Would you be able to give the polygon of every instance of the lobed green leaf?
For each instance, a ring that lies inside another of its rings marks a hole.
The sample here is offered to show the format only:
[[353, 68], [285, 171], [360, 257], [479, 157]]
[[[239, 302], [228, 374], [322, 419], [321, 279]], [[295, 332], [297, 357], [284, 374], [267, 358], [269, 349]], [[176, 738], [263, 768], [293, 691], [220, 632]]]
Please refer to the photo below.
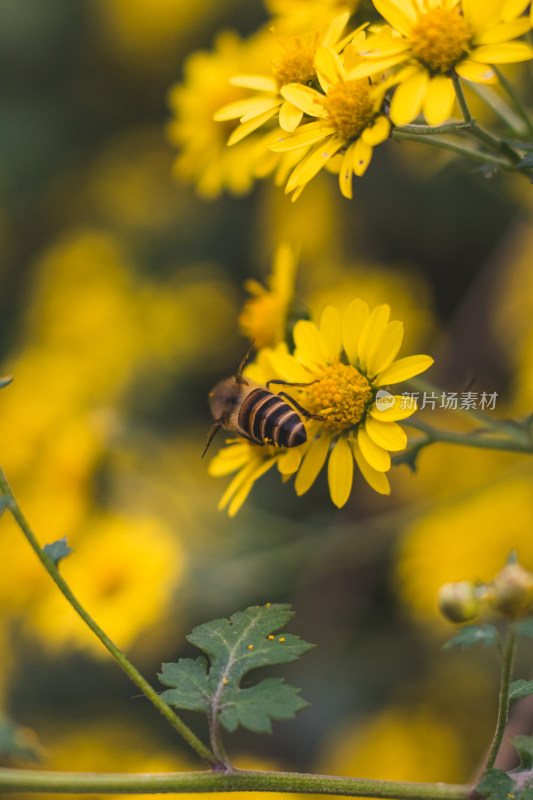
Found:
[[533, 736], [529, 736], [521, 735], [522, 736], [517, 736], [512, 740], [512, 744], [517, 751], [520, 757], [522, 768], [525, 770], [533, 770]]
[[172, 706], [205, 712], [210, 720], [218, 720], [230, 733], [240, 725], [255, 732], [271, 732], [271, 719], [288, 719], [308, 704], [299, 697], [299, 690], [286, 684], [279, 678], [268, 678], [254, 686], [241, 688], [240, 683], [244, 676], [252, 670], [260, 667], [292, 662], [314, 646], [291, 634], [279, 635], [274, 634], [292, 618], [293, 612], [288, 604], [268, 604], [249, 608], [235, 614], [229, 619], [217, 619], [194, 628], [187, 639], [209, 656], [209, 669], [205, 658], [181, 659], [175, 664], [164, 664], [159, 677], [162, 683], [170, 688], [162, 693], [162, 698]]
[[511, 701], [519, 699], [533, 694], [533, 680], [528, 680], [520, 679], [511, 683], [510, 687], [509, 698]]
[[477, 644], [482, 644], [486, 646], [491, 646], [499, 643], [499, 635], [497, 629], [493, 626], [489, 624], [484, 624], [480, 625], [469, 625], [464, 627], [447, 642], [444, 644], [443, 649], [449, 649], [453, 647], [465, 647]]
[[64, 537], [52, 543], [44, 545], [43, 550], [52, 560], [56, 566], [63, 559], [69, 556], [74, 550], [68, 546], [66, 537]]
[[512, 793], [513, 781], [507, 773], [499, 769], [491, 769], [482, 777], [475, 790], [476, 794], [486, 798], [486, 800], [508, 800], [508, 796]]

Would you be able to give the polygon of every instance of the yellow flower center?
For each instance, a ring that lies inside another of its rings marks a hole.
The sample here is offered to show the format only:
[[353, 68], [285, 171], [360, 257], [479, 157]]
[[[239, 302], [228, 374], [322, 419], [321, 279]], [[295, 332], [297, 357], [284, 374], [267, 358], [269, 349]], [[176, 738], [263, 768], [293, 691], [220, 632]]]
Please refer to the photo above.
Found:
[[286, 41], [280, 42], [284, 51], [280, 58], [272, 63], [273, 76], [277, 83], [279, 88], [291, 83], [297, 83], [305, 85], [312, 83], [316, 77], [316, 72], [314, 63], [317, 45], [317, 35], [305, 37], [297, 36]]
[[352, 427], [361, 421], [368, 407], [373, 401], [373, 393], [369, 381], [355, 367], [336, 362], [322, 368], [322, 377], [305, 389], [305, 397], [301, 403], [309, 413], [321, 415], [326, 418], [322, 424], [330, 430], [338, 432]]
[[432, 8], [420, 16], [417, 22], [413, 27], [411, 37], [413, 55], [433, 72], [449, 72], [457, 61], [467, 52], [472, 34], [471, 28], [457, 9]]
[[367, 79], [355, 80], [342, 81], [330, 87], [327, 95], [322, 102], [328, 116], [328, 121], [341, 137], [347, 140], [357, 138], [366, 127], [372, 123], [374, 114], [373, 101], [371, 95], [371, 85]]

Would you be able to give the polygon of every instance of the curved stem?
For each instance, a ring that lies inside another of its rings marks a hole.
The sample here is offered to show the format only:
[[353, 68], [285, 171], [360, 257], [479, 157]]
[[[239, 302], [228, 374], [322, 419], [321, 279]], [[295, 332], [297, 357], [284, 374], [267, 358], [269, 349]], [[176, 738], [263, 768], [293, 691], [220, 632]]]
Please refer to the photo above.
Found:
[[238, 771], [230, 775], [214, 772], [203, 772], [156, 774], [106, 774], [55, 772], [0, 768], [0, 788], [3, 792], [90, 793], [149, 793], [153, 794], [175, 792], [271, 792], [324, 794], [363, 797], [388, 798], [400, 800], [468, 800], [472, 797], [473, 787], [466, 785], [435, 783], [415, 783], [339, 777], [298, 773], [251, 771]]
[[531, 139], [533, 140], [533, 123], [526, 109], [523, 104], [521, 99], [510, 82], [506, 78], [501, 71], [497, 67], [493, 66], [493, 69], [502, 87], [512, 102], [518, 114], [524, 123], [527, 131]]
[[66, 599], [101, 642], [122, 669], [150, 701], [198, 754], [203, 759], [212, 766], [219, 766], [219, 761], [215, 756], [161, 698], [148, 682], [100, 627], [79, 602], [60, 573], [55, 563], [40, 546], [34, 534], [16, 501], [3, 471], [0, 467], [0, 494], [6, 498], [6, 506], [10, 511], [29, 543], [37, 555], [42, 564]]
[[478, 431], [464, 432], [453, 432], [435, 428], [421, 421], [408, 418], [403, 424], [426, 434], [426, 439], [413, 441], [408, 444], [418, 447], [437, 442], [460, 445], [468, 447], [533, 454], [533, 442], [525, 443], [515, 441], [494, 436], [488, 436]]
[[503, 655], [502, 671], [500, 685], [498, 714], [496, 728], [484, 772], [493, 768], [501, 745], [508, 720], [510, 703], [509, 696], [510, 681], [514, 657], [516, 637], [514, 625], [510, 623], [507, 640]]
[[450, 141], [433, 136], [425, 135], [418, 135], [411, 133], [406, 133], [401, 130], [393, 130], [392, 134], [392, 138], [400, 141], [403, 140], [422, 143], [454, 152], [459, 155], [465, 156], [473, 160], [494, 166], [504, 170], [512, 170], [513, 168], [509, 161], [478, 150], [462, 146]]

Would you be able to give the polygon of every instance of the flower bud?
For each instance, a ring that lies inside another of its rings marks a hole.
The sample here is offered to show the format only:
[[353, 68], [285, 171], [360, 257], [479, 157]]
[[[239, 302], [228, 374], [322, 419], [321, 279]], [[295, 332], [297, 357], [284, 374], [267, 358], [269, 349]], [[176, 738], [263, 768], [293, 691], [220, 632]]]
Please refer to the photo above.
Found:
[[525, 616], [533, 611], [533, 574], [517, 563], [510, 563], [495, 576], [488, 596], [491, 607], [496, 611], [503, 615], [513, 619]]
[[463, 581], [461, 582], [444, 584], [439, 590], [438, 601], [439, 609], [445, 618], [454, 623], [461, 623], [470, 621], [476, 618], [480, 613], [482, 609], [482, 601], [479, 595], [478, 587], [473, 583], [469, 581]]

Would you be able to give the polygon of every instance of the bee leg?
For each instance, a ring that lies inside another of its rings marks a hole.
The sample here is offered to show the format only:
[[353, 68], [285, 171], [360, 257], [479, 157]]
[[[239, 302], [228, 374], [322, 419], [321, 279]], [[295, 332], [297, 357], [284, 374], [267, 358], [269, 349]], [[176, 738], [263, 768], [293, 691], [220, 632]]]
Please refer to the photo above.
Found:
[[290, 382], [279, 379], [273, 379], [266, 382], [266, 388], [269, 389], [270, 384], [279, 384], [288, 386], [303, 387], [312, 385], [317, 382], [318, 382], [319, 378], [313, 381], [302, 383]]
[[278, 395], [279, 397], [283, 397], [287, 399], [306, 419], [313, 419], [321, 421], [325, 420], [327, 418], [322, 415], [313, 414], [309, 412], [304, 408], [293, 398], [285, 392], [279, 392]]
[[204, 457], [210, 445], [212, 440], [219, 429], [222, 425], [222, 420], [218, 420], [213, 423], [210, 429], [208, 434], [205, 447], [201, 457], [202, 458]]

